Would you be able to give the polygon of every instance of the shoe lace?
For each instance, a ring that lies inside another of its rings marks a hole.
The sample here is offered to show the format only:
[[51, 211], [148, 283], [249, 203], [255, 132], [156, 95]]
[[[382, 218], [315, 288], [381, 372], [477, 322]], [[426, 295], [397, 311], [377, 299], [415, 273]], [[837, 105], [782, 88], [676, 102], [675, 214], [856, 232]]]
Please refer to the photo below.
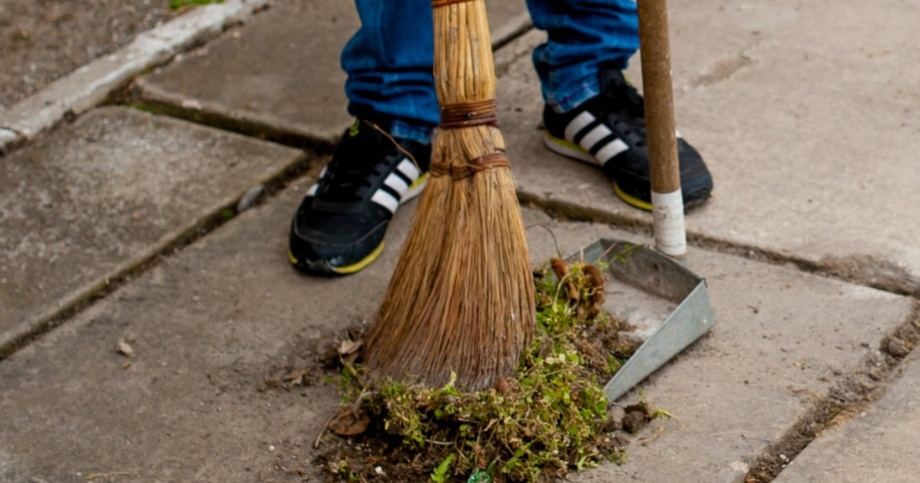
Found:
[[353, 202], [362, 200], [362, 193], [371, 187], [371, 178], [378, 173], [376, 165], [370, 170], [356, 162], [351, 158], [337, 159], [330, 163], [322, 180], [318, 196], [327, 201], [340, 203]]
[[318, 197], [330, 202], [343, 203], [363, 201], [366, 196], [370, 195], [375, 181], [393, 166], [396, 150], [406, 156], [417, 168], [421, 169], [412, 153], [404, 147], [386, 131], [371, 121], [360, 120], [377, 133], [365, 132], [343, 140], [327, 169], [321, 181]]
[[647, 137], [644, 110], [644, 103], [643, 99], [636, 89], [621, 75], [613, 75], [603, 87], [602, 100], [605, 112], [615, 114], [613, 121], [620, 132], [627, 136], [636, 137], [636, 146], [643, 146]]

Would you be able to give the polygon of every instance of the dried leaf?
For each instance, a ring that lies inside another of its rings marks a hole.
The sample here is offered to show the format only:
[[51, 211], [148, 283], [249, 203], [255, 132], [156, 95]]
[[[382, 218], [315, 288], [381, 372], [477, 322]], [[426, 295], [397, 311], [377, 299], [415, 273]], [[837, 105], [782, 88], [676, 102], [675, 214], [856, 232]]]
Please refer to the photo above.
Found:
[[557, 278], [561, 280], [569, 273], [569, 269], [568, 264], [564, 261], [558, 258], [552, 258], [550, 262], [551, 267]]
[[501, 376], [496, 379], [495, 388], [498, 393], [506, 396], [511, 393], [511, 388], [510, 384], [506, 378]]
[[354, 354], [363, 346], [363, 341], [361, 340], [354, 341], [350, 340], [343, 340], [340, 344], [337, 350], [340, 356], [346, 356]]
[[361, 434], [366, 431], [370, 421], [369, 416], [362, 409], [354, 410], [347, 408], [335, 416], [328, 424], [329, 430], [335, 434], [341, 436], [353, 436]]
[[281, 388], [289, 390], [297, 386], [310, 386], [315, 382], [309, 377], [311, 373], [310, 368], [303, 368], [301, 369], [295, 369], [285, 374], [264, 379], [258, 390], [262, 392], [270, 388]]
[[605, 293], [604, 292], [606, 281], [600, 272], [597, 266], [588, 264], [583, 269], [588, 278], [588, 284], [590, 289], [593, 289], [590, 299], [590, 303], [592, 304], [592, 310], [599, 311], [600, 307], [604, 300]]

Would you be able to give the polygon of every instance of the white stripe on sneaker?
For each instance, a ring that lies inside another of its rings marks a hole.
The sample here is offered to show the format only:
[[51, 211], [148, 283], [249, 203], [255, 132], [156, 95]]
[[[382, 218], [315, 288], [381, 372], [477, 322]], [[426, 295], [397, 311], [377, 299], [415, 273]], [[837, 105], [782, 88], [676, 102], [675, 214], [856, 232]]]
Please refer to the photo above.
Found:
[[317, 178], [317, 182], [310, 186], [307, 190], [305, 194], [307, 196], [315, 196], [318, 191], [319, 186], [319, 182], [325, 175], [328, 169], [328, 166], [324, 166], [319, 174]]
[[[410, 184], [416, 181], [421, 174], [412, 162], [407, 158], [403, 158], [399, 163], [394, 171], [389, 174], [384, 180], [383, 184], [393, 190], [396, 194], [396, 196], [386, 190], [378, 189], [371, 198], [372, 201], [386, 208], [394, 214], [409, 191]], [[409, 182], [404, 178], [408, 178]]]
[[382, 206], [390, 211], [390, 212], [395, 214], [396, 211], [399, 206], [399, 200], [387, 191], [380, 189], [378, 189], [371, 198], [371, 202], [372, 201]]
[[629, 149], [628, 145], [620, 139], [617, 138], [608, 143], [595, 154], [594, 156], [602, 166], [619, 154]]
[[589, 151], [598, 143], [608, 136], [612, 134], [612, 132], [605, 124], [599, 124], [590, 131], [580, 140], [578, 144], [585, 149]]
[[403, 160], [397, 165], [397, 169], [410, 180], [410, 184], [418, 179], [421, 174], [414, 164], [407, 158], [403, 158]]
[[395, 173], [391, 173], [384, 181], [384, 184], [395, 191], [399, 194], [399, 198], [402, 199], [408, 191], [409, 186], [404, 179]]
[[569, 122], [565, 130], [565, 139], [572, 142], [579, 131], [580, 131], [597, 119], [587, 110], [579, 114]]
[[[613, 133], [609, 127], [602, 123], [593, 128], [581, 138], [577, 144], [589, 153], [596, 150], [596, 154], [592, 155], [595, 163], [602, 166], [608, 162], [614, 157], [629, 149], [628, 145], [622, 139], [616, 138], [608, 142], [598, 149], [598, 144]], [[587, 126], [596, 120], [595, 116], [587, 111], [583, 111], [570, 121], [565, 130], [566, 141], [574, 142], [575, 136]]]

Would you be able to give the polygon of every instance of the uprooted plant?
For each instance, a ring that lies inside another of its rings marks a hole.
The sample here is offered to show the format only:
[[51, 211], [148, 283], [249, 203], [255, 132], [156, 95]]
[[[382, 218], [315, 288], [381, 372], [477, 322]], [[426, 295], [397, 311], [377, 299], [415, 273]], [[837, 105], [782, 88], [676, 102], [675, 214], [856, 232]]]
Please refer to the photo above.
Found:
[[[637, 344], [625, 335], [631, 328], [602, 309], [605, 281], [598, 267], [580, 262], [569, 264], [556, 258], [546, 269], [535, 272], [537, 319], [537, 333], [512, 377], [499, 379], [492, 389], [468, 393], [458, 390], [452, 381], [437, 389], [388, 380], [371, 388], [364, 368], [352, 363], [345, 363], [342, 380], [345, 391], [345, 409], [326, 426], [331, 432], [352, 438], [349, 444], [330, 449], [317, 459], [329, 473], [346, 479], [363, 480], [384, 476], [446, 481], [471, 475], [479, 481], [499, 480], [530, 481], [564, 475], [567, 471], [593, 466], [604, 460], [618, 461], [623, 458], [622, 441], [611, 433], [616, 428], [608, 413], [608, 401], [601, 387], [633, 352]], [[646, 418], [655, 414], [644, 407]]]

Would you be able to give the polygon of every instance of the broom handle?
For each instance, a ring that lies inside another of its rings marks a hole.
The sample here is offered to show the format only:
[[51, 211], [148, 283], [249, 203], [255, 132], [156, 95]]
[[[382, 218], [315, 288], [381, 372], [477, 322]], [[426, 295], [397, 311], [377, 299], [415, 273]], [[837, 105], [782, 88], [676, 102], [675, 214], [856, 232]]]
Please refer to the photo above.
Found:
[[647, 126], [647, 138], [649, 153], [654, 226], [656, 249], [672, 258], [682, 261], [686, 259], [686, 238], [683, 201], [681, 189], [674, 118], [667, 8], [667, 0], [637, 0], [645, 111]]

